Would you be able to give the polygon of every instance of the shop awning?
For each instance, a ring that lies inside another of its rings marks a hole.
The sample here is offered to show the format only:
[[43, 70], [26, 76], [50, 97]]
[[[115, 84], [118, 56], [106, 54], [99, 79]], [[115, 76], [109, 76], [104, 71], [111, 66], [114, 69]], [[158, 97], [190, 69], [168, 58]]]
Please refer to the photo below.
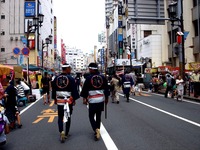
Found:
[[[31, 64], [29, 66], [29, 71], [37, 71], [42, 70], [42, 68]], [[27, 66], [25, 65], [21, 65], [24, 70], [27, 70]]]

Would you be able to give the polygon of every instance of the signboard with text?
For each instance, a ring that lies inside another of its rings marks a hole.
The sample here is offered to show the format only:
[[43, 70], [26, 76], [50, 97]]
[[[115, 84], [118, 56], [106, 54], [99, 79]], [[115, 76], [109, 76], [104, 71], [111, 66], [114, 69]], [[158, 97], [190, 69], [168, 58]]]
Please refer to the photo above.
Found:
[[35, 2], [25, 2], [24, 5], [24, 12], [25, 10], [24, 14], [25, 12], [25, 17], [34, 17], [35, 16], [35, 12], [36, 6]]

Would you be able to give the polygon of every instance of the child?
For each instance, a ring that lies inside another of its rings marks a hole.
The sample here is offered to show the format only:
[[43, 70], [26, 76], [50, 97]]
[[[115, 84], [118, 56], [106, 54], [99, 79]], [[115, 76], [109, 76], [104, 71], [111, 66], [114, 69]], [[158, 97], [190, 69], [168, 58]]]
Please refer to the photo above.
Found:
[[10, 133], [9, 132], [9, 123], [8, 119], [4, 114], [4, 106], [3, 108], [0, 104], [0, 116], [1, 114], [0, 119], [1, 117], [0, 121], [1, 119], [0, 124], [0, 128], [2, 129], [2, 133], [0, 135], [0, 146], [2, 146], [6, 144], [6, 134]]
[[181, 98], [181, 102], [183, 99], [184, 85], [183, 84], [184, 82], [180, 75], [179, 75], [177, 79], [176, 78], [177, 91], [178, 93], [177, 98], [177, 102], [179, 99], [180, 96]]

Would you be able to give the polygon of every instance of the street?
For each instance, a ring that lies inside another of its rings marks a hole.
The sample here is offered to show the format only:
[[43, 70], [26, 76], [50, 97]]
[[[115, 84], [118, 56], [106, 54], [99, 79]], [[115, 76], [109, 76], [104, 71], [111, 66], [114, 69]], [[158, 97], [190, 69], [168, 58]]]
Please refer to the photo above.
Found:
[[4, 150], [46, 150], [44, 149], [53, 150], [57, 149], [80, 150], [107, 150], [105, 149], [114, 150], [200, 150], [200, 103], [185, 100], [182, 102], [178, 102], [174, 99], [166, 98], [162, 95], [147, 93], [143, 93], [142, 96], [131, 96], [129, 104], [121, 93], [120, 96], [120, 104], [112, 103], [110, 98], [107, 108], [107, 120], [103, 111], [102, 115], [101, 138], [99, 141], [94, 141], [92, 129], [89, 122], [87, 106], [82, 103], [82, 98], [78, 99], [74, 108], [70, 132], [70, 136], [64, 143], [60, 143], [59, 138], [59, 134], [57, 124], [57, 109], [53, 102], [49, 105], [43, 105], [42, 99], [38, 99], [36, 102], [32, 103], [25, 107], [21, 107], [21, 119], [23, 125], [21, 129], [16, 129], [10, 132], [7, 136], [7, 144], [1, 148]]

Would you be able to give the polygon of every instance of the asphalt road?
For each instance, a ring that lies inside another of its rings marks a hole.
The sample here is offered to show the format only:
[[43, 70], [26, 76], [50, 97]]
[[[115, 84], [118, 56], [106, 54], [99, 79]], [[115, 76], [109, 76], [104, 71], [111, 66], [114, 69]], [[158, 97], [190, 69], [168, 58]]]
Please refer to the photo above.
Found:
[[7, 144], [0, 149], [11, 150], [55, 150], [59, 149], [76, 150], [107, 150], [105, 149], [114, 150], [200, 150], [200, 103], [191, 102], [186, 100], [182, 102], [178, 102], [172, 99], [167, 99], [160, 95], [143, 93], [143, 96], [131, 96], [130, 102], [128, 104], [121, 93], [119, 104], [109, 102], [107, 109], [107, 119], [105, 119], [104, 111], [102, 115], [101, 138], [99, 141], [94, 141], [93, 136], [93, 132], [88, 119], [88, 110], [86, 105], [82, 104], [82, 99], [77, 100], [76, 106], [74, 108], [70, 133], [71, 135], [64, 143], [60, 143], [59, 138], [59, 134], [57, 124], [57, 118], [56, 105], [51, 104], [49, 105], [43, 105], [40, 99], [34, 103], [32, 103], [25, 107], [20, 108], [21, 110], [22, 128], [13, 130], [7, 136]]

